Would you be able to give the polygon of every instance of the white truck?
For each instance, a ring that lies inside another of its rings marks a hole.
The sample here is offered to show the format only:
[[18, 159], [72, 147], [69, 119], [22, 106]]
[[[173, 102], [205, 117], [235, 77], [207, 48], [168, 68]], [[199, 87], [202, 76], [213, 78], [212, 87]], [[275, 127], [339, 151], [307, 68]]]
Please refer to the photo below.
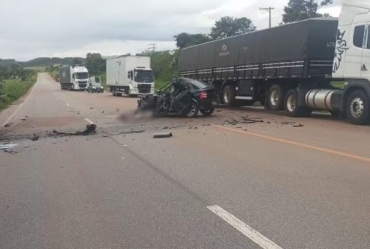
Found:
[[87, 88], [89, 77], [89, 73], [86, 67], [82, 66], [64, 66], [66, 67], [61, 67], [59, 71], [59, 75], [61, 88], [63, 90], [84, 90]]
[[361, 125], [370, 123], [370, 0], [342, 0], [342, 10], [339, 19], [327, 18], [316, 18], [219, 40], [187, 48], [180, 51], [179, 64], [179, 75], [185, 77], [208, 82], [216, 87], [224, 104], [233, 106], [240, 105], [253, 105], [257, 100], [268, 109], [276, 111], [285, 109], [290, 116], [309, 116], [313, 110], [325, 110], [330, 111], [332, 115], [347, 119], [351, 123]]
[[154, 79], [154, 75], [153, 71], [150, 66], [150, 57], [138, 56], [121, 56], [116, 58], [107, 59], [106, 64], [107, 80], [107, 84], [114, 96], [125, 94], [129, 96], [136, 96], [140, 94], [145, 94], [154, 93], [155, 86]]

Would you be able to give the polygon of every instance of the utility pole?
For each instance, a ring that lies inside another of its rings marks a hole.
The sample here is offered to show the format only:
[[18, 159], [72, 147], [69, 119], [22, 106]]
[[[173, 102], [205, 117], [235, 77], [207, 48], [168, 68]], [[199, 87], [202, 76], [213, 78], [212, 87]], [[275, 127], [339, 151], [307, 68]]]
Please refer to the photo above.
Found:
[[156, 48], [157, 43], [156, 45], [156, 43], [152, 43], [147, 45], [149, 46], [148, 50], [151, 51], [153, 52], [151, 53], [154, 53]]
[[272, 26], [272, 10], [276, 9], [273, 7], [269, 7], [267, 8], [260, 8], [260, 10], [265, 10], [269, 12], [269, 28], [273, 27]]

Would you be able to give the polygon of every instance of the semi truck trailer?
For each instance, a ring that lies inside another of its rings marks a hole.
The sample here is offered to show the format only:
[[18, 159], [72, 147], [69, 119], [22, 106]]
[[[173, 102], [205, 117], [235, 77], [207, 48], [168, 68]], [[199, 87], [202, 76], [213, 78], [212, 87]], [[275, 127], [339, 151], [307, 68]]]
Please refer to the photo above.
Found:
[[133, 96], [141, 94], [145, 94], [154, 93], [154, 87], [155, 87], [153, 70], [151, 69], [150, 62], [150, 57], [140, 56], [122, 56], [115, 58], [107, 59], [106, 63], [107, 77], [107, 84], [114, 96], [125, 94], [129, 96]]
[[222, 102], [229, 106], [252, 105], [258, 100], [267, 109], [277, 111], [285, 109], [291, 117], [309, 116], [313, 110], [327, 110], [333, 115], [345, 118], [351, 123], [361, 125], [369, 123], [370, 117], [370, 2], [361, 0], [342, 0], [342, 11], [339, 18], [316, 18], [219, 40], [187, 48], [181, 50], [179, 60], [179, 75], [207, 82], [215, 86], [219, 91]]
[[87, 68], [82, 66], [64, 66], [66, 67], [61, 67], [59, 71], [59, 75], [61, 88], [63, 90], [85, 90], [87, 87], [88, 82], [89, 78], [89, 74]]

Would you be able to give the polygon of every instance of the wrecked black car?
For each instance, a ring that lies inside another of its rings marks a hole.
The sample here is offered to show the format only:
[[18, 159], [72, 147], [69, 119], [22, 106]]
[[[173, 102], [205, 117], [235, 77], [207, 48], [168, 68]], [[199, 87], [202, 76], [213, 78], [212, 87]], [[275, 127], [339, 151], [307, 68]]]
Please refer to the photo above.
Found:
[[170, 84], [166, 86], [154, 94], [150, 94], [142, 95], [138, 101], [138, 112], [143, 111], [151, 112], [154, 116], [177, 115], [191, 117], [196, 117], [200, 111], [205, 116], [212, 115], [215, 107], [219, 105], [220, 102], [217, 89], [207, 83], [187, 78], [181, 77], [176, 79]]

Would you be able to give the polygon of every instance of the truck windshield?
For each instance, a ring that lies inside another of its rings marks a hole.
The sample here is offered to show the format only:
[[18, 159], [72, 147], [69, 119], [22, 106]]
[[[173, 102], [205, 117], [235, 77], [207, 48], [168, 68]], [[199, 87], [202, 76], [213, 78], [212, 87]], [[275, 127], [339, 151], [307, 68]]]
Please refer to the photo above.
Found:
[[154, 82], [154, 78], [153, 71], [151, 70], [135, 70], [134, 77], [135, 82], [142, 83], [150, 83]]
[[76, 73], [76, 79], [87, 79], [88, 77], [88, 73]]

